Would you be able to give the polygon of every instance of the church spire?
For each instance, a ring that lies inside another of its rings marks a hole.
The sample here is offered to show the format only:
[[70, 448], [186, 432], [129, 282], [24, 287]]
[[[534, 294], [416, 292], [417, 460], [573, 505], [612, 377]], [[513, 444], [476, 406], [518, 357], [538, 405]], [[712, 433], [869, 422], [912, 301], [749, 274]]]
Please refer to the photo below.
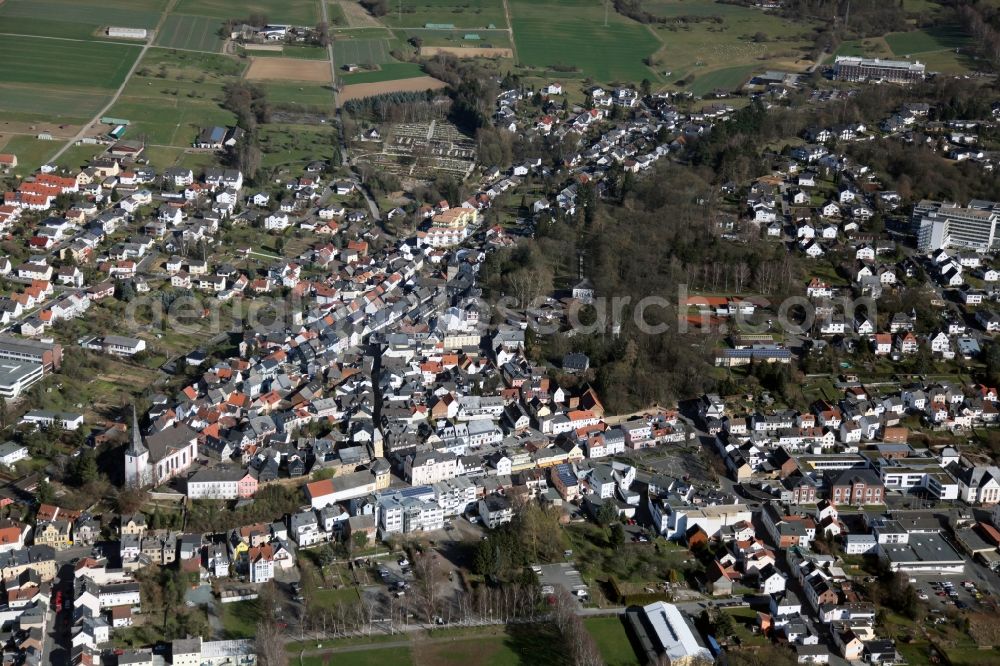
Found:
[[131, 439], [129, 447], [126, 451], [126, 455], [135, 457], [148, 452], [143, 442], [141, 431], [139, 427], [136, 409], [133, 403], [133, 415], [131, 433]]

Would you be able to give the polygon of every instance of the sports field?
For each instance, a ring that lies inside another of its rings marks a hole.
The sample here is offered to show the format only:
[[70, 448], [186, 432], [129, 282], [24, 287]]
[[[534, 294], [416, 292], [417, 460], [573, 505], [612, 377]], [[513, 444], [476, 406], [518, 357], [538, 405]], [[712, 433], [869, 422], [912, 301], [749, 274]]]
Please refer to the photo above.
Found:
[[408, 647], [386, 648], [339, 653], [335, 655], [313, 656], [302, 659], [303, 666], [413, 666], [414, 662]]
[[593, 617], [584, 619], [584, 625], [597, 644], [605, 663], [609, 666], [639, 666], [640, 661], [630, 642], [621, 618], [617, 617]]
[[39, 167], [64, 144], [60, 141], [43, 141], [27, 135], [18, 135], [10, 138], [0, 149], [4, 152], [14, 153], [18, 158], [18, 166], [15, 171], [26, 175]]
[[219, 31], [222, 26], [221, 21], [201, 16], [170, 14], [156, 37], [156, 45], [165, 47], [199, 51], [220, 52], [224, 41], [219, 35]]
[[388, 41], [384, 39], [334, 39], [334, 54], [335, 62], [339, 65], [351, 64], [364, 65], [377, 65], [392, 62], [393, 58], [389, 55], [390, 49]]
[[178, 0], [173, 11], [177, 13], [212, 17], [222, 19], [244, 19], [253, 14], [262, 14], [272, 23], [313, 26], [320, 22], [320, 11], [319, 0]]
[[140, 52], [140, 47], [131, 45], [104, 43], [93, 43], [43, 39], [38, 37], [6, 36], [0, 39], [0, 82], [33, 84], [39, 87], [64, 86], [75, 88], [92, 88], [115, 89], [123, 82], [132, 64]]
[[390, 3], [390, 11], [380, 19], [384, 24], [395, 27], [423, 28], [427, 24], [450, 24], [457, 28], [487, 28], [491, 25], [498, 28], [507, 28], [502, 0], [480, 0], [473, 2], [466, 0], [401, 0], [401, 5], [395, 0]]
[[608, 27], [604, 27], [604, 9], [599, 0], [513, 0], [510, 4], [517, 54], [520, 64], [528, 67], [554, 70], [552, 75], [576, 72], [602, 82], [625, 81], [636, 81], [656, 77], [642, 61], [662, 47], [660, 42], [646, 26], [611, 12], [608, 18]]

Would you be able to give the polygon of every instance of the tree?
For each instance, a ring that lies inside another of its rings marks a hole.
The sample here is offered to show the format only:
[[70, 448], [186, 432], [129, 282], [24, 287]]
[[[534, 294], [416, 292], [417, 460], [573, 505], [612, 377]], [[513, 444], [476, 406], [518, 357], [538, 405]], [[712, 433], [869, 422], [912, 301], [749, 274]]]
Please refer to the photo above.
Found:
[[269, 583], [261, 589], [259, 598], [260, 616], [256, 630], [255, 642], [257, 659], [259, 666], [287, 666], [287, 655], [285, 647], [285, 637], [281, 629], [273, 619], [274, 610], [277, 606], [276, 596], [273, 583]]
[[417, 602], [426, 622], [431, 624], [438, 612], [441, 601], [440, 597], [439, 588], [441, 581], [441, 573], [437, 563], [438, 556], [436, 552], [431, 551], [416, 558], [413, 569], [416, 583], [415, 587]]
[[96, 457], [92, 450], [88, 449], [82, 452], [79, 457], [76, 468], [76, 478], [78, 485], [85, 485], [97, 480], [99, 473]]
[[354, 547], [360, 550], [365, 548], [368, 544], [369, 538], [367, 533], [362, 531], [358, 531], [353, 534], [351, 538], [353, 543]]
[[328, 23], [324, 21], [317, 24], [314, 30], [314, 34], [317, 44], [323, 47], [327, 47], [330, 43], [329, 32], [329, 27]]
[[618, 519], [618, 513], [614, 505], [611, 501], [609, 501], [602, 504], [597, 513], [597, 520], [600, 525], [605, 526], [609, 525]]
[[626, 535], [624, 528], [620, 523], [614, 523], [611, 527], [609, 534], [609, 540], [612, 546], [617, 550], [625, 543]]
[[46, 479], [42, 479], [37, 486], [36, 495], [40, 503], [50, 503], [54, 501], [54, 492], [50, 484]]

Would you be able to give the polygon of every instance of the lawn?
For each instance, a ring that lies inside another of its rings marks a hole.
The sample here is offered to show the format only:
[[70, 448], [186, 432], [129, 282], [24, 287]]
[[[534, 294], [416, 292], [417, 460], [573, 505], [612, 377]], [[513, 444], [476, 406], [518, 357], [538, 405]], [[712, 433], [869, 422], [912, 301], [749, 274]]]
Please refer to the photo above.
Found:
[[56, 162], [57, 165], [66, 167], [72, 169], [79, 169], [86, 165], [90, 160], [106, 150], [106, 146], [99, 144], [82, 144], [72, 146], [63, 153]]
[[584, 619], [584, 625], [597, 643], [605, 663], [609, 666], [639, 666], [640, 662], [630, 641], [621, 617], [593, 617]]
[[695, 76], [694, 80], [688, 88], [691, 93], [700, 96], [718, 89], [732, 91], [738, 88], [749, 79], [752, 72], [760, 67], [756, 65], [741, 65], [734, 67], [715, 70], [702, 75]]
[[222, 19], [245, 19], [254, 14], [263, 14], [269, 22], [309, 26], [315, 26], [320, 20], [319, 0], [179, 0], [173, 10], [177, 13], [198, 15]]
[[241, 77], [245, 68], [244, 64], [234, 57], [208, 53], [170, 50], [150, 50], [141, 62], [137, 75], [153, 75], [152, 68], [156, 68], [162, 71], [164, 78], [178, 79], [182, 76], [195, 79], [237, 77]]
[[313, 656], [304, 658], [301, 666], [410, 666], [414, 664], [409, 647], [397, 647], [371, 650], [362, 650], [351, 652], [341, 652], [334, 655]]
[[428, 24], [449, 24], [457, 28], [465, 28], [470, 29], [494, 27], [506, 27], [502, 0], [480, 0], [474, 3], [463, 0], [407, 0], [401, 3], [401, 13], [396, 3], [390, 3], [390, 11], [379, 20], [392, 27], [424, 27]]
[[942, 50], [951, 50], [968, 46], [970, 42], [968, 35], [958, 26], [954, 24], [945, 24], [926, 29], [902, 33], [891, 33], [885, 36], [885, 40], [896, 56], [902, 56]]
[[165, 95], [160, 97], [151, 97], [147, 98], [124, 96], [109, 110], [109, 115], [130, 120], [129, 135], [132, 139], [144, 135], [147, 142], [160, 145], [187, 147], [191, 145], [202, 127], [209, 125], [233, 125], [236, 119], [233, 114], [217, 106], [214, 102], [196, 101], [181, 95], [175, 97]]
[[512, 645], [507, 637], [502, 635], [454, 640], [446, 643], [413, 644], [413, 662], [418, 666], [465, 666], [471, 664], [479, 666], [517, 666], [522, 663], [516, 645]]
[[842, 42], [833, 56], [884, 57], [890, 58], [894, 57], [892, 52], [884, 38], [879, 37], [860, 40], [851, 40]]
[[332, 113], [332, 93], [330, 88], [319, 84], [297, 83], [286, 83], [278, 81], [266, 81], [259, 84], [266, 90], [269, 101], [280, 106], [300, 106], [310, 108], [317, 108], [328, 107]]
[[306, 591], [320, 607], [333, 607], [339, 604], [343, 604], [348, 605], [359, 601], [359, 595], [357, 587], [345, 587], [338, 589], [323, 588], [310, 591]]
[[321, 126], [268, 124], [260, 127], [260, 145], [263, 153], [262, 164], [267, 167], [296, 164], [304, 165], [313, 160], [326, 159], [332, 157], [337, 142], [335, 131]]
[[64, 86], [76, 88], [93, 88], [114, 89], [122, 84], [141, 48], [132, 45], [51, 40], [34, 37], [7, 36], [0, 40], [0, 82], [12, 83], [35, 84], [40, 90], [47, 86]]
[[[604, 11], [599, 0], [549, 0], [539, 3], [522, 0], [516, 0], [510, 3], [518, 63], [524, 67], [554, 70], [553, 76], [576, 72], [602, 82], [637, 81], [656, 76], [642, 61], [661, 48], [661, 43], [650, 30], [634, 21], [613, 13], [608, 17], [608, 26], [604, 27]], [[558, 15], [559, 21], [551, 20]]]
[[244, 638], [251, 638], [255, 636], [257, 623], [259, 619], [259, 606], [257, 600], [248, 600], [216, 605], [224, 628], [227, 639]]
[[341, 73], [340, 80], [343, 85], [388, 81], [425, 76], [425, 73], [417, 63], [410, 63], [394, 62], [382, 64], [378, 70], [353, 73]]
[[43, 164], [63, 145], [63, 141], [48, 141], [38, 140], [34, 136], [18, 135], [10, 138], [2, 148], [3, 152], [14, 153], [18, 158], [18, 166], [16, 171], [23, 173], [33, 171]]
[[216, 19], [200, 16], [172, 14], [166, 18], [163, 26], [156, 37], [156, 45], [164, 47], [198, 51], [221, 52], [223, 41], [219, 34], [221, 22]]

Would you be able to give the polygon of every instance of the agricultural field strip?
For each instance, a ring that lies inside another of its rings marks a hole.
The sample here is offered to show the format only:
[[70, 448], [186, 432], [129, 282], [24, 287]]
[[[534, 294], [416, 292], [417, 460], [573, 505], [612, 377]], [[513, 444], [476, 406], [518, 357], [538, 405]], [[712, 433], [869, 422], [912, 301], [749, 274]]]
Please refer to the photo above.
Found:
[[112, 8], [102, 7], [87, 3], [72, 3], [48, 2], [44, 0], [6, 0], [0, 7], [0, 23], [5, 16], [43, 20], [54, 20], [98, 26], [114, 25], [118, 26], [150, 29], [155, 27], [161, 15], [161, 12], [120, 7]]

